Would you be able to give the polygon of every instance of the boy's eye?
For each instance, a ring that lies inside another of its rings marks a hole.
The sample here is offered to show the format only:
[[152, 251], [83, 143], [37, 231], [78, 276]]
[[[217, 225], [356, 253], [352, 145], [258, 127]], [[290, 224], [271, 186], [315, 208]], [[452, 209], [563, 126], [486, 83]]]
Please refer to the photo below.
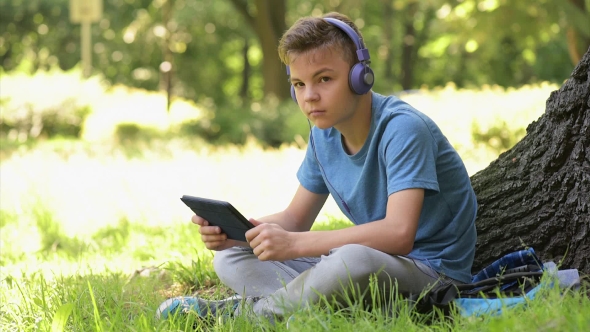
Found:
[[293, 86], [296, 87], [302, 87], [303, 85], [303, 83], [301, 82], [297, 82], [293, 83]]
[[329, 77], [321, 77], [321, 82], [327, 82], [331, 79]]

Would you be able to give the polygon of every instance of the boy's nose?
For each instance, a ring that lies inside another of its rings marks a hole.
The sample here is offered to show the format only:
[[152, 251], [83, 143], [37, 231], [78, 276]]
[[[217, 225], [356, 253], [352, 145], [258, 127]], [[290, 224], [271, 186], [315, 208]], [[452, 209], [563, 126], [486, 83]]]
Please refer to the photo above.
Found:
[[304, 98], [305, 101], [308, 102], [316, 101], [319, 99], [319, 95], [315, 90], [315, 89], [310, 88], [306, 88]]

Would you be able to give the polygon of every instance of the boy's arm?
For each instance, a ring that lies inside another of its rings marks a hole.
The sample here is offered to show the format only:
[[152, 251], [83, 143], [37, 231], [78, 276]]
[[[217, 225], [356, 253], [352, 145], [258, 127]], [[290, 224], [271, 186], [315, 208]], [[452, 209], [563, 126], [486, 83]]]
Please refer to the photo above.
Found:
[[316, 194], [299, 185], [299, 186], [292, 200], [286, 209], [278, 213], [257, 219], [259, 221], [265, 223], [271, 223], [279, 225], [284, 229], [291, 232], [300, 232], [309, 231], [325, 202], [328, 196], [327, 194]]
[[[326, 200], [328, 195], [315, 194], [299, 186], [290, 204], [284, 211], [258, 219], [260, 220], [249, 219], [253, 224], [257, 225], [263, 222], [263, 227], [270, 225], [278, 227], [286, 233], [285, 229], [291, 232], [301, 232], [310, 230], [314, 221]], [[247, 246], [248, 244], [244, 242], [228, 239], [226, 234], [222, 233], [221, 228], [217, 226], [210, 226], [208, 222], [199, 216], [195, 215], [192, 218], [192, 222], [200, 226], [199, 231], [202, 240], [207, 248], [211, 250], [223, 250], [235, 246]], [[254, 230], [248, 231], [246, 236], [261, 229], [257, 226]]]
[[339, 230], [306, 232], [288, 232], [274, 225], [270, 224], [250, 230], [247, 234], [250, 245], [254, 249], [254, 253], [262, 260], [284, 260], [308, 256], [318, 256], [328, 254], [330, 250], [348, 244], [360, 244], [391, 254], [404, 255], [410, 253], [413, 247], [424, 198], [424, 189], [407, 189], [395, 193], [389, 196], [385, 218], [364, 224]]

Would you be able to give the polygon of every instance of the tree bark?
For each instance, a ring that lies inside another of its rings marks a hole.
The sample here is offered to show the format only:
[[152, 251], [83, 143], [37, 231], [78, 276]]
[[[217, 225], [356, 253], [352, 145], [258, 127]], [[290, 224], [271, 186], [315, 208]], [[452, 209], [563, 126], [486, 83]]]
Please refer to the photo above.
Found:
[[231, 0], [235, 7], [242, 15], [255, 32], [258, 38], [263, 55], [263, 59], [262, 74], [264, 82], [264, 96], [272, 98], [273, 96], [281, 100], [286, 100], [290, 98], [290, 87], [287, 78], [285, 66], [281, 62], [277, 52], [279, 40], [286, 29], [285, 17], [286, 9], [285, 0], [258, 0], [254, 1], [257, 11], [255, 15], [250, 13], [246, 2], [242, 0]]
[[545, 113], [527, 127], [527, 135], [510, 150], [504, 153], [486, 168], [471, 177], [473, 187], [476, 193], [479, 205], [476, 223], [478, 238], [473, 272], [477, 271], [507, 253], [531, 246], [543, 261], [551, 260], [562, 264], [560, 268], [575, 268], [584, 273], [590, 274], [590, 50], [589, 48], [568, 79], [559, 90], [552, 92], [547, 101]]
[[394, 55], [392, 46], [394, 27], [393, 28], [394, 18], [394, 10], [392, 1], [388, 0], [382, 0], [383, 16], [383, 33], [382, 44], [386, 49], [386, 54], [384, 64], [384, 75], [383, 80], [388, 83], [392, 86], [395, 79], [393, 70], [394, 64]]
[[248, 100], [249, 83], [250, 73], [251, 69], [250, 64], [248, 57], [248, 53], [250, 46], [247, 38], [244, 38], [243, 57], [243, 64], [242, 81], [242, 85], [240, 89], [240, 96], [245, 105]]
[[404, 34], [402, 46], [401, 65], [401, 82], [403, 90], [410, 90], [413, 85], [414, 74], [413, 57], [416, 40], [416, 30], [414, 26], [415, 15], [416, 15], [418, 8], [418, 2], [410, 2], [405, 11], [406, 19], [404, 25]]
[[286, 28], [285, 18], [286, 8], [285, 1], [267, 0], [257, 0], [255, 1], [258, 12], [256, 21], [257, 25], [256, 31], [261, 43], [264, 64], [262, 70], [264, 82], [264, 93], [265, 97], [270, 97], [274, 96], [280, 100], [286, 100], [290, 98], [290, 88], [287, 77], [285, 67], [278, 56], [278, 47], [279, 41]]

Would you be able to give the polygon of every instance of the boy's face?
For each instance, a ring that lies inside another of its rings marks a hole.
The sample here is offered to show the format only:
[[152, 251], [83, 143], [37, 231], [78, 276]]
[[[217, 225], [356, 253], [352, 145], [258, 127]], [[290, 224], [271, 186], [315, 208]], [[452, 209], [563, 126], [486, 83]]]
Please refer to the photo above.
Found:
[[336, 47], [331, 48], [317, 49], [294, 55], [290, 59], [291, 82], [294, 87], [299, 107], [309, 120], [317, 127], [323, 129], [327, 128], [353, 125], [352, 119], [359, 105], [359, 97], [350, 90], [348, 81], [349, 77], [350, 65], [341, 55], [343, 51]]

